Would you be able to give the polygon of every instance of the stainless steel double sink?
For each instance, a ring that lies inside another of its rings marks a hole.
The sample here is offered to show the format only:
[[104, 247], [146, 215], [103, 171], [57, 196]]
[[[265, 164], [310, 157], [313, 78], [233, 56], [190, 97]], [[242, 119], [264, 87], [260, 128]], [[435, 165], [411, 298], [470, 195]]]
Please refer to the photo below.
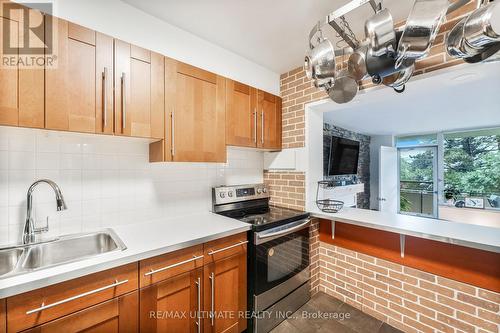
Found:
[[112, 229], [106, 229], [98, 232], [77, 234], [62, 236], [55, 240], [46, 242], [27, 245], [13, 246], [8, 248], [0, 249], [0, 279], [33, 271], [72, 262], [90, 258], [103, 254], [118, 251], [122, 251], [126, 249], [125, 245]]

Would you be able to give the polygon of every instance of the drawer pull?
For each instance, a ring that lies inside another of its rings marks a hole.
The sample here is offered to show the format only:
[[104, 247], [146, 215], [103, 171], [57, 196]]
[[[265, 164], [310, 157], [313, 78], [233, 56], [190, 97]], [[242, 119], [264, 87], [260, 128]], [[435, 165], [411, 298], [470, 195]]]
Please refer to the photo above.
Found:
[[115, 280], [115, 283], [93, 290], [84, 293], [53, 303], [46, 305], [43, 302], [41, 307], [31, 310], [27, 311], [25, 315], [30, 315], [59, 305], [78, 299], [109, 289], [114, 288], [118, 286], [129, 282], [129, 279], [121, 281]]
[[241, 241], [236, 244], [220, 249], [216, 250], [210, 250], [208, 253], [208, 255], [213, 255], [217, 253], [225, 251], [229, 249], [237, 247], [248, 243], [248, 241]]
[[150, 272], [145, 273], [144, 276], [147, 276], [163, 271], [179, 266], [195, 261], [204, 257], [203, 255], [199, 256], [194, 256], [193, 258], [167, 266], [154, 270], [151, 269]]

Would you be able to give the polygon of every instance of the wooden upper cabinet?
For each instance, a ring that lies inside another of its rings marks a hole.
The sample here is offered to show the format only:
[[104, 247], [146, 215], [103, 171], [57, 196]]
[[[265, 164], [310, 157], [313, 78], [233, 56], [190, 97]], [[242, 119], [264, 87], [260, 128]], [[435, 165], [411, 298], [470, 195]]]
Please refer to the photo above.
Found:
[[131, 293], [91, 307], [39, 326], [25, 331], [23, 333], [48, 333], [52, 332], [91, 333], [97, 333], [101, 332], [112, 333], [134, 333], [139, 332], [139, 328], [138, 311], [139, 307], [138, 292], [136, 291]]
[[280, 150], [282, 145], [282, 110], [281, 98], [259, 90], [258, 95], [259, 124], [258, 129], [258, 147], [273, 150]]
[[257, 89], [235, 81], [227, 79], [226, 82], [226, 145], [249, 147], [256, 147], [257, 143]]
[[164, 67], [163, 56], [119, 40], [115, 39], [114, 49], [115, 61], [115, 133], [127, 136], [155, 138], [164, 138]]
[[[44, 25], [44, 17], [40, 12], [12, 3], [8, 5], [18, 6], [20, 10], [5, 12], [0, 16], [0, 42], [1, 47], [0, 54], [4, 62], [0, 67], [0, 125], [7, 125], [40, 128], [44, 128], [44, 66], [42, 62], [26, 63], [27, 59], [38, 56], [43, 58], [44, 54], [28, 54], [22, 49], [23, 39], [22, 23], [20, 19], [22, 10], [28, 11], [30, 22], [38, 22], [43, 31]], [[30, 34], [29, 39], [30, 46], [43, 46], [44, 40], [42, 35], [41, 40], [36, 34]], [[4, 43], [12, 47], [9, 51], [3, 47]], [[6, 60], [8, 64], [4, 65]]]
[[169, 159], [169, 147], [173, 161], [188, 162], [226, 162], [225, 135], [225, 79], [217, 75], [183, 63], [168, 59], [166, 63], [166, 92], [165, 96], [167, 116], [170, 115], [171, 126], [166, 135], [165, 154], [165, 160]]
[[[218, 333], [227, 332], [236, 333], [243, 332], [247, 327], [246, 319], [239, 314], [246, 312], [247, 306], [247, 285], [246, 252], [216, 261], [204, 267], [204, 298], [205, 310], [217, 314], [214, 318], [205, 318], [204, 333]], [[220, 316], [221, 312], [229, 315]]]
[[[197, 332], [198, 325], [202, 325], [201, 314], [197, 311], [203, 311], [202, 276], [203, 269], [199, 268], [173, 277], [148, 287], [141, 289], [140, 294], [140, 332], [158, 333], [163, 332]], [[151, 317], [151, 312], [162, 315], [162, 316]]]
[[275, 150], [281, 150], [281, 137], [282, 133], [281, 122], [281, 98], [257, 89], [232, 80], [228, 79], [226, 85], [226, 144], [231, 146], [254, 147]]
[[46, 128], [50, 129], [94, 133], [113, 133], [112, 118], [112, 75], [113, 71], [112, 38], [98, 33], [90, 29], [53, 17], [53, 29], [55, 30], [54, 53], [57, 58], [53, 65], [46, 68], [45, 92]]

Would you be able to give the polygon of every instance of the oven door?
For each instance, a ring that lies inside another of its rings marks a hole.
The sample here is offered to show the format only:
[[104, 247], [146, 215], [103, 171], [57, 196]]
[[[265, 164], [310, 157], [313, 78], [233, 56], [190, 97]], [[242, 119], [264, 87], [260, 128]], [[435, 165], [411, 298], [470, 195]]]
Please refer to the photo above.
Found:
[[310, 279], [309, 264], [310, 264], [309, 253], [309, 233], [310, 219], [305, 219], [286, 224], [286, 225], [254, 233], [254, 244], [255, 248], [256, 272], [252, 274], [255, 280], [255, 310], [260, 311], [271, 305], [294, 290], [299, 287]]

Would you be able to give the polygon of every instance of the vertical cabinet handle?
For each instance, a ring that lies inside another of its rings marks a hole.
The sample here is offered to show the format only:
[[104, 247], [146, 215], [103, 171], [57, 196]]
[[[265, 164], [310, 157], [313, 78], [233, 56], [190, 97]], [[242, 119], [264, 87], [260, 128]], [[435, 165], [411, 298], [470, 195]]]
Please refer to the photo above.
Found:
[[255, 107], [254, 110], [254, 142], [257, 143], [257, 111]]
[[214, 320], [215, 316], [214, 309], [214, 272], [212, 272], [209, 277], [211, 286], [211, 309], [210, 314], [211, 322], [211, 326], [214, 326]]
[[104, 69], [102, 73], [102, 81], [103, 89], [102, 87], [103, 97], [103, 132], [105, 129], [106, 126], [107, 128], [107, 75], [108, 71], [107, 67], [104, 67]]
[[201, 281], [200, 277], [198, 277], [196, 282], [197, 290], [197, 302], [198, 306], [197, 319], [196, 326], [197, 324], [197, 332], [200, 333], [201, 333]]
[[264, 127], [265, 123], [264, 114], [265, 116], [264, 111], [262, 108], [261, 119], [261, 143], [264, 144], [264, 132], [265, 128]]
[[123, 71], [121, 77], [121, 84], [122, 104], [122, 128], [125, 129], [126, 127], [126, 75]]
[[172, 110], [171, 115], [171, 150], [172, 158], [175, 154], [175, 110]]

